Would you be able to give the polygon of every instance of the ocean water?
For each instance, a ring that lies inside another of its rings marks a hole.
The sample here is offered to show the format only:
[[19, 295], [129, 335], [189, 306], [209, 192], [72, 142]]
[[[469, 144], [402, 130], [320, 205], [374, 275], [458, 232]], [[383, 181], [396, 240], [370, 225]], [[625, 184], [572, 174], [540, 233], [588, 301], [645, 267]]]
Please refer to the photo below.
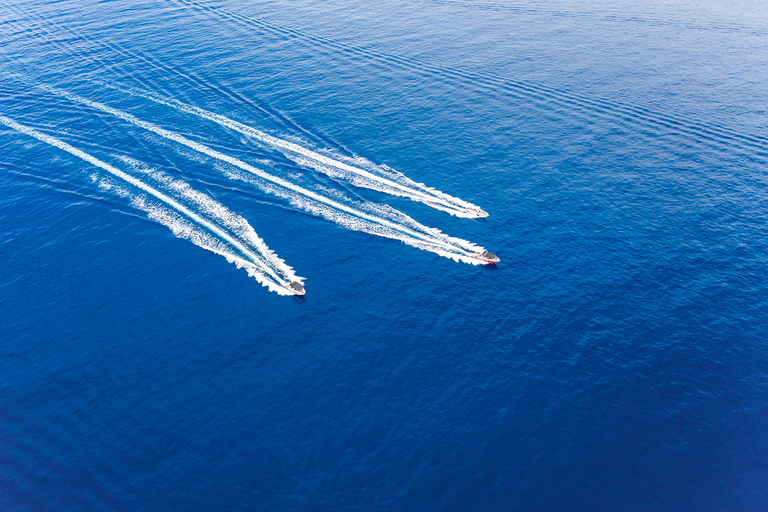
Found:
[[[126, 510], [415, 511], [768, 511], [768, 73], [768, 5], [761, 1], [703, 2], [450, 0], [246, 2], [242, 0], [94, 1], [3, 0], [0, 16], [0, 509], [12, 511]], [[473, 255], [484, 248], [500, 255], [498, 265], [481, 265]], [[292, 296], [285, 286], [293, 280], [304, 284], [306, 297]]]

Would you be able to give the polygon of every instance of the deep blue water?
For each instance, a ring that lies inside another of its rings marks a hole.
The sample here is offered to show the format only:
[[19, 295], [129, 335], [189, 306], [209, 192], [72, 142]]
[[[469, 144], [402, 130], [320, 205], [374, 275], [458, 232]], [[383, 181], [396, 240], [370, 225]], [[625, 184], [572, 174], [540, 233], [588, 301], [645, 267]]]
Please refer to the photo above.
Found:
[[[174, 0], [163, 2], [9, 0], [0, 8], [0, 117], [0, 200], [0, 510], [63, 510], [768, 511], [768, 111], [768, 6], [762, 2], [525, 2], [499, 0], [325, 1]], [[486, 219], [460, 218], [420, 202], [363, 187], [226, 126], [149, 99], [147, 93], [204, 109], [320, 154], [403, 182], [405, 177], [486, 209]], [[231, 260], [242, 255], [225, 235], [200, 222], [216, 212], [226, 232], [248, 226], [305, 281], [305, 299], [272, 293]], [[475, 266], [444, 257], [402, 232], [405, 225], [432, 228], [499, 253], [498, 266]], [[255, 178], [241, 168], [97, 107], [95, 101], [322, 196], [318, 202]], [[138, 186], [92, 163], [94, 159], [145, 184]], [[182, 203], [181, 210], [140, 187], [146, 185]], [[324, 198], [362, 213], [342, 214]]]

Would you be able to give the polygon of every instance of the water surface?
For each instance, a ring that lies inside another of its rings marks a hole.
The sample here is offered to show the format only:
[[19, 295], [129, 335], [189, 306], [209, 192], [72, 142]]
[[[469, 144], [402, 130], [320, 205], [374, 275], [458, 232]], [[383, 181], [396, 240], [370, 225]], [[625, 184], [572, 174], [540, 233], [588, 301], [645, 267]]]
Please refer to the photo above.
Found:
[[[768, 509], [768, 323], [766, 213], [768, 8], [760, 2], [547, 2], [424, 0], [408, 2], [81, 1], [52, 3], [4, 1], [0, 16], [0, 116], [11, 121], [0, 124], [0, 366], [0, 502], [6, 510], [167, 510], [758, 511]], [[300, 278], [308, 290], [305, 300], [285, 295], [269, 269], [282, 279]], [[496, 268], [469, 264], [476, 246], [500, 254]], [[445, 203], [478, 205], [490, 214], [484, 219], [468, 218]]]

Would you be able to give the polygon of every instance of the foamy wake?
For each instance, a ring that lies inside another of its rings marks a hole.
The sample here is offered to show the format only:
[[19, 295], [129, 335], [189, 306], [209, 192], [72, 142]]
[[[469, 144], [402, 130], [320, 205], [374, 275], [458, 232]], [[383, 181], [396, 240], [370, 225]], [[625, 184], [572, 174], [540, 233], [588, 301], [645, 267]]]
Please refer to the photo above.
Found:
[[363, 158], [350, 159], [340, 155], [326, 155], [289, 141], [272, 136], [257, 129], [224, 116], [174, 99], [161, 96], [150, 92], [124, 88], [103, 82], [99, 84], [185, 112], [213, 122], [251, 138], [268, 147], [279, 151], [299, 165], [316, 170], [333, 178], [342, 179], [357, 187], [366, 188], [396, 196], [405, 197], [458, 217], [473, 218], [488, 216], [485, 212], [477, 206], [420, 183], [414, 181], [386, 166], [378, 166]]
[[218, 168], [230, 179], [246, 182], [274, 196], [287, 200], [293, 207], [334, 223], [345, 228], [399, 241], [422, 250], [428, 251], [453, 260], [479, 266], [484, 263], [471, 255], [483, 252], [484, 248], [466, 240], [446, 235], [439, 230], [422, 225], [410, 217], [389, 206], [373, 203], [358, 203], [355, 208], [344, 211], [285, 188], [273, 186], [254, 176], [227, 165], [219, 165]]
[[473, 264], [482, 264], [471, 256], [475, 253], [482, 252], [483, 248], [468, 241], [444, 235], [438, 230], [424, 226], [394, 209], [370, 204], [352, 206], [310, 190], [268, 173], [245, 162], [187, 138], [179, 134], [142, 120], [128, 113], [82, 97], [72, 93], [41, 85], [45, 90], [97, 110], [107, 113], [216, 160], [244, 172], [229, 175], [258, 186], [267, 192], [289, 200], [294, 206], [348, 228], [402, 241], [408, 244], [455, 260]]
[[103, 176], [97, 179], [102, 189], [111, 191], [129, 200], [133, 206], [147, 213], [149, 218], [168, 227], [176, 236], [186, 239], [205, 249], [222, 256], [239, 268], [243, 268], [262, 285], [281, 295], [293, 295], [286, 285], [295, 280], [303, 285], [303, 280], [293, 273], [293, 269], [280, 259], [265, 245], [245, 219], [235, 214], [209, 196], [193, 189], [186, 183], [149, 168], [132, 159], [122, 158], [142, 180], [56, 138], [20, 124], [4, 116], [0, 116], [0, 123], [20, 132], [65, 151], [105, 171], [118, 182]]

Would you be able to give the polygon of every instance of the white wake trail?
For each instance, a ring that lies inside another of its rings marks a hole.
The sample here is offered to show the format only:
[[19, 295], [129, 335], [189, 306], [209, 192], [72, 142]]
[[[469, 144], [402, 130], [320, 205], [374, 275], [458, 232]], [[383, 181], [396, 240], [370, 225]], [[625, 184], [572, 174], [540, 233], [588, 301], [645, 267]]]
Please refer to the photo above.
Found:
[[445, 237], [437, 238], [429, 234], [417, 232], [400, 224], [355, 209], [263, 171], [238, 159], [215, 150], [203, 144], [188, 139], [178, 134], [137, 118], [130, 114], [95, 101], [89, 100], [72, 93], [47, 86], [38, 86], [42, 89], [70, 100], [109, 114], [170, 140], [174, 141], [195, 151], [243, 170], [259, 178], [306, 197], [318, 203], [322, 203], [347, 214], [391, 229], [421, 241], [420, 247], [444, 256], [474, 264], [480, 264], [472, 255], [485, 249], [465, 240]]
[[203, 213], [234, 235], [248, 246], [254, 248], [262, 259], [266, 260], [267, 264], [278, 272], [284, 280], [291, 282], [302, 280], [293, 273], [293, 269], [268, 248], [245, 218], [233, 212], [206, 194], [193, 189], [186, 182], [172, 178], [161, 172], [146, 166], [131, 158], [123, 156], [117, 156], [136, 170], [149, 175], [152, 179], [177, 196], [193, 204], [196, 210]]
[[170, 98], [160, 96], [151, 92], [126, 89], [104, 82], [98, 82], [102, 85], [182, 111], [216, 123], [222, 126], [252, 138], [274, 149], [278, 150], [300, 165], [311, 168], [333, 177], [343, 177], [354, 185], [410, 199], [427, 205], [455, 216], [469, 218], [484, 217], [488, 214], [477, 206], [412, 180], [398, 173], [400, 178], [404, 183], [400, 183], [309, 149], [297, 144], [273, 136], [222, 115]]
[[[242, 181], [252, 184], [273, 195], [286, 199], [295, 207], [349, 229], [399, 241], [417, 248], [428, 251], [453, 260], [475, 265], [484, 264], [481, 260], [468, 254], [481, 252], [485, 250], [465, 240], [448, 236], [437, 229], [424, 226], [404, 214], [387, 206], [370, 203], [361, 204], [360, 208], [365, 208], [376, 216], [377, 221], [370, 221], [358, 215], [351, 215], [280, 187], [275, 187], [261, 183], [256, 177], [221, 164], [220, 169], [230, 179]], [[409, 234], [401, 226], [407, 226], [426, 235], [417, 239]], [[392, 223], [382, 224], [382, 218], [393, 219]], [[440, 245], [436, 245], [436, 240], [441, 241]], [[394, 230], [390, 225], [397, 226]]]
[[[291, 281], [301, 282], [301, 278], [294, 275], [291, 269], [275, 256], [257, 236], [244, 219], [240, 218], [234, 221], [248, 234], [248, 241], [255, 247], [259, 254], [225, 230], [192, 211], [175, 199], [125, 172], [82, 151], [56, 138], [20, 124], [10, 118], [0, 115], [0, 122], [8, 127], [65, 151], [89, 163], [106, 171], [113, 176], [143, 191], [196, 225], [204, 228], [239, 251], [240, 256], [223, 251], [219, 244], [212, 242], [195, 230], [195, 226], [190, 226], [183, 222], [176, 221], [167, 209], [154, 207], [141, 197], [130, 197], [135, 206], [145, 211], [154, 219], [169, 227], [179, 236], [190, 239], [198, 245], [223, 256], [240, 267], [246, 267], [250, 275], [269, 289], [283, 295], [294, 294], [286, 287]], [[187, 197], [211, 210], [218, 210], [219, 215], [232, 221], [232, 217], [237, 217], [221, 205], [217, 207], [212, 199], [191, 189], [187, 184], [186, 190], [181, 190]], [[184, 189], [180, 184], [171, 182], [171, 185]], [[279, 276], [277, 272], [283, 273], [283, 277]]]

